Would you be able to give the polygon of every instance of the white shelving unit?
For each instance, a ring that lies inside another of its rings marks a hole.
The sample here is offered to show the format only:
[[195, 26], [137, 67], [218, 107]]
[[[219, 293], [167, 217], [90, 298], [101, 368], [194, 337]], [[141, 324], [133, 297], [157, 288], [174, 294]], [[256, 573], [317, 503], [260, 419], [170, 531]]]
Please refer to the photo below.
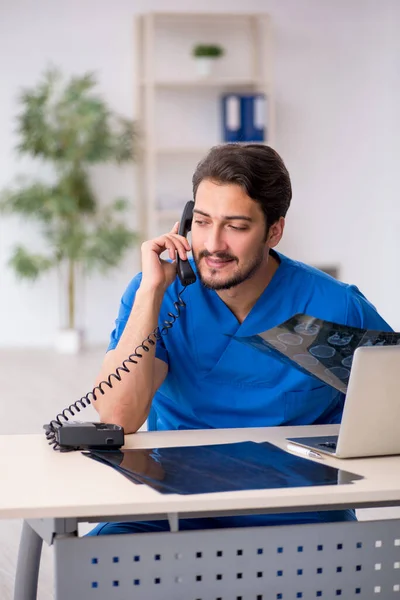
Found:
[[[274, 144], [274, 105], [271, 70], [271, 37], [269, 16], [265, 14], [195, 13], [149, 13], [136, 17], [136, 85], [140, 147], [138, 162], [139, 197], [138, 206], [140, 228], [145, 239], [166, 231], [179, 219], [184, 203], [192, 197], [191, 178], [196, 165], [212, 146], [223, 142], [221, 96], [228, 92], [250, 92], [266, 94], [265, 119], [267, 131], [265, 143]], [[191, 51], [196, 43], [217, 43], [225, 49], [224, 56], [216, 60], [212, 74], [206, 78], [198, 77]]]

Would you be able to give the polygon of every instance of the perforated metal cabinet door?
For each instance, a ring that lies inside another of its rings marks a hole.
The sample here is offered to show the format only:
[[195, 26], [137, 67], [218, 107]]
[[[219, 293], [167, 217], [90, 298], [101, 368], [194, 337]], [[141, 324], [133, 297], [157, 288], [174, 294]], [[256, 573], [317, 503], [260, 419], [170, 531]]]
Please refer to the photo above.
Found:
[[133, 534], [79, 538], [62, 538], [55, 541], [56, 565], [56, 600], [287, 600], [320, 598], [329, 599], [400, 599], [400, 520], [341, 523], [169, 533]]

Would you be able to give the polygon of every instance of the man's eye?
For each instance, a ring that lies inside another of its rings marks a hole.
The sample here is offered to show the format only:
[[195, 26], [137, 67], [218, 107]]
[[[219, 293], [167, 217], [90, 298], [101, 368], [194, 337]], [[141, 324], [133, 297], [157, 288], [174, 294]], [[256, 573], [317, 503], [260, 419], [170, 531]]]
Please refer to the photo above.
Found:
[[194, 222], [196, 224], [201, 226], [206, 224], [206, 222], [201, 220], [196, 219]]
[[249, 228], [245, 227], [241, 227], [230, 225], [229, 227], [234, 230], [239, 231], [245, 231]]

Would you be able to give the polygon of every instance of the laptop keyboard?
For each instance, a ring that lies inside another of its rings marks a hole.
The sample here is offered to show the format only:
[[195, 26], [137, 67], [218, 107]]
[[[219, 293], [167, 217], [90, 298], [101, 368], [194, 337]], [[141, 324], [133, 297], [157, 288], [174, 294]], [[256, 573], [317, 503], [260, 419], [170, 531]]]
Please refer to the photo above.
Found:
[[337, 446], [336, 442], [328, 441], [325, 442], [317, 444], [318, 447], [328, 448], [334, 450], [335, 450]]
[[337, 449], [338, 439], [338, 435], [330, 435], [328, 436], [316, 436], [308, 437], [292, 438], [288, 438], [288, 442], [294, 442], [304, 446], [310, 447], [318, 451], [318, 449], [326, 452], [330, 454], [335, 454]]

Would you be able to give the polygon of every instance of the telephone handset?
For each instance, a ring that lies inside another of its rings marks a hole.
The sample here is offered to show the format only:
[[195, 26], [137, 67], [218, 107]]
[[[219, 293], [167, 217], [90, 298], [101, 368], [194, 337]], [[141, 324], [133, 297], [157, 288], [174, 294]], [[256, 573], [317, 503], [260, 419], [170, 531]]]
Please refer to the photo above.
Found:
[[[44, 425], [45, 434], [49, 444], [53, 446], [53, 450], [68, 451], [74, 450], [103, 449], [114, 450], [124, 445], [124, 431], [122, 427], [114, 424], [70, 421], [70, 418], [97, 399], [97, 394], [103, 395], [106, 388], [112, 388], [116, 381], [120, 381], [123, 372], [130, 372], [128, 365], [136, 364], [140, 358], [166, 334], [180, 316], [182, 310], [186, 305], [181, 296], [187, 286], [196, 281], [196, 276], [188, 260], [183, 260], [177, 255], [177, 274], [183, 287], [174, 303], [175, 312], [168, 312], [169, 320], [164, 320], [162, 326], [155, 329], [114, 372], [108, 376], [107, 380], [102, 381], [91, 391], [57, 415], [49, 424]], [[194, 202], [190, 201], [185, 204], [180, 223], [178, 233], [186, 237], [191, 230]]]
[[[183, 286], [188, 286], [196, 281], [196, 276], [188, 260], [182, 260], [177, 253], [177, 274]], [[179, 227], [178, 234], [187, 237], [187, 234], [191, 231], [193, 215], [194, 201], [188, 201], [185, 206], [182, 215]]]

